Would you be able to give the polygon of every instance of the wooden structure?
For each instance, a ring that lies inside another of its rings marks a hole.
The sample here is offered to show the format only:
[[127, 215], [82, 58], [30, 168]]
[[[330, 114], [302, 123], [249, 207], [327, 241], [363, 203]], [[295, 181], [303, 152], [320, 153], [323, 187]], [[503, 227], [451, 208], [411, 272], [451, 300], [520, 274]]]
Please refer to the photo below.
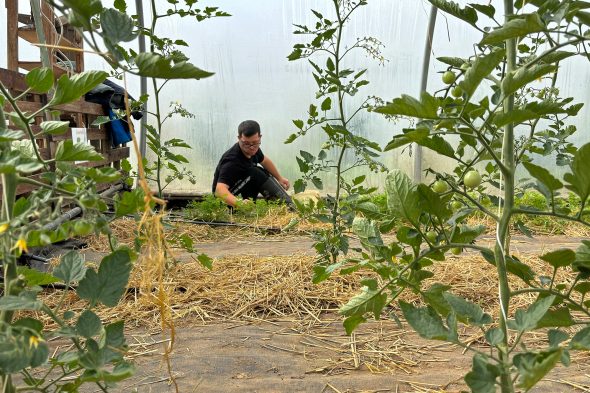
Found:
[[[102, 106], [94, 103], [87, 102], [82, 99], [75, 102], [57, 106], [55, 109], [60, 110], [60, 120], [70, 121], [70, 127], [83, 127], [87, 129], [87, 140], [97, 151], [103, 155], [104, 160], [100, 161], [84, 162], [76, 165], [92, 167], [112, 166], [120, 170], [120, 160], [129, 157], [130, 147], [111, 148], [110, 132], [103, 126], [97, 127], [91, 127], [92, 122], [99, 116], [104, 114]], [[35, 140], [41, 155], [45, 159], [54, 158], [57, 145], [60, 141], [73, 138], [71, 128], [64, 134], [43, 136]], [[27, 90], [24, 75], [5, 69], [0, 69], [0, 82], [10, 90], [11, 94], [17, 94]], [[47, 94], [29, 93], [22, 100], [17, 102], [18, 107], [23, 111], [30, 112], [37, 112], [48, 100]], [[41, 114], [36, 120], [32, 128], [35, 133], [40, 131], [38, 124], [44, 120]], [[18, 189], [18, 194], [29, 192], [35, 187], [24, 185]], [[13, 108], [7, 101], [4, 106], [5, 112], [12, 112]], [[107, 184], [103, 188], [111, 186]]]
[[[112, 147], [110, 133], [105, 126], [93, 127], [92, 123], [97, 117], [105, 114], [102, 106], [94, 103], [86, 102], [83, 98], [77, 101], [52, 108], [60, 111], [59, 120], [70, 121], [70, 128], [64, 135], [41, 135], [35, 141], [44, 160], [54, 158], [57, 146], [60, 141], [72, 138], [72, 127], [86, 128], [87, 140], [105, 159], [97, 162], [84, 162], [76, 165], [92, 167], [110, 166], [120, 169], [120, 163], [122, 159], [129, 157], [130, 147]], [[24, 74], [19, 73], [19, 70], [30, 70], [42, 65], [41, 61], [20, 61], [18, 52], [19, 38], [34, 44], [38, 42], [35, 26], [32, 16], [18, 13], [18, 0], [5, 0], [7, 12], [7, 69], [0, 69], [0, 82], [15, 96], [27, 90]], [[64, 20], [55, 16], [52, 10], [45, 2], [41, 1], [43, 16], [43, 28], [48, 44], [78, 48], [82, 48], [82, 38], [76, 30], [66, 24]], [[83, 52], [71, 50], [48, 48], [55, 78], [66, 73], [71, 74], [83, 71]], [[32, 113], [36, 112], [52, 99], [46, 94], [29, 92], [18, 101], [17, 105], [21, 111]], [[40, 131], [39, 124], [45, 119], [42, 111], [36, 119], [33, 128], [34, 133]], [[29, 192], [35, 187], [23, 184], [18, 190], [18, 195]], [[14, 111], [10, 103], [5, 102], [4, 111], [8, 113]], [[101, 188], [107, 188], [112, 185], [106, 184]]]
[[[60, 48], [47, 47], [50, 61], [56, 76], [60, 76], [64, 73], [78, 73], [84, 70], [84, 63], [83, 52], [74, 49], [83, 49], [83, 39], [79, 32], [67, 24], [66, 18], [56, 17], [52, 9], [45, 1], [41, 1], [41, 8], [43, 31], [46, 43]], [[7, 68], [13, 71], [30, 70], [41, 66], [41, 61], [25, 61], [20, 59], [19, 52], [19, 38], [33, 44], [38, 44], [39, 40], [33, 17], [29, 15], [19, 13], [18, 0], [5, 0], [7, 15]], [[64, 48], [72, 48], [75, 50], [68, 50]]]

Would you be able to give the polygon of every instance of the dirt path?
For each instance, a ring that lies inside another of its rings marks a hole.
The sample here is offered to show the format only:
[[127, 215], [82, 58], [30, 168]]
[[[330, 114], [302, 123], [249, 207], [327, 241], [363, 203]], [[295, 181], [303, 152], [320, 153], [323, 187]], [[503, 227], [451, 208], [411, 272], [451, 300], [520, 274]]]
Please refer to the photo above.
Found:
[[[362, 326], [352, 338], [345, 335], [339, 322], [330, 321], [314, 323], [303, 332], [300, 321], [259, 321], [251, 323], [223, 323], [208, 325], [196, 325], [179, 329], [172, 365], [180, 392], [257, 392], [261, 393], [290, 392], [458, 392], [468, 390], [462, 378], [471, 369], [471, 354], [461, 354], [461, 349], [448, 343], [421, 339], [414, 333], [399, 328], [392, 322], [371, 322]], [[121, 386], [121, 392], [136, 388], [140, 392], [174, 392], [174, 388], [168, 384], [161, 356], [154, 354], [137, 358], [138, 374]], [[568, 368], [558, 367], [531, 392], [552, 393], [579, 391], [573, 388], [573, 384], [588, 385], [588, 365], [573, 364]], [[136, 339], [144, 343], [156, 342], [158, 338], [138, 335]]]
[[[469, 391], [462, 378], [471, 368], [472, 353], [464, 353], [462, 349], [444, 342], [422, 339], [405, 325], [401, 327], [392, 321], [372, 321], [362, 325], [351, 338], [345, 334], [341, 317], [333, 314], [314, 314], [310, 312], [301, 319], [268, 320], [250, 319], [204, 323], [200, 320], [177, 320], [177, 340], [171, 360], [173, 373], [176, 377], [180, 392], [258, 392], [262, 393], [319, 392], [326, 393], [349, 392], [454, 392]], [[142, 330], [127, 331], [131, 354], [137, 365], [137, 374], [132, 378], [120, 383], [114, 392], [176, 392], [169, 380], [161, 355], [162, 347], [161, 339]], [[314, 255], [313, 240], [302, 236], [268, 236], [253, 238], [232, 236], [233, 240], [194, 244], [195, 249], [214, 258], [239, 255], [266, 256]], [[590, 354], [575, 354], [569, 367], [557, 366], [532, 392], [541, 393], [590, 392]], [[562, 236], [538, 236], [533, 239], [515, 235], [511, 241], [512, 253], [518, 255], [540, 254], [560, 248], [576, 249], [582, 239]], [[479, 332], [462, 331], [462, 341], [472, 343], [474, 347], [483, 341]], [[99, 262], [103, 253], [82, 249], [87, 261]], [[493, 247], [494, 237], [484, 236], [477, 241], [482, 246]], [[194, 262], [191, 256], [179, 250], [177, 257], [181, 261]], [[180, 310], [184, 306], [178, 303], [174, 309]], [[87, 392], [96, 391], [92, 386]]]
[[[222, 241], [215, 243], [197, 243], [193, 246], [200, 252], [205, 253], [212, 257], [219, 257], [231, 255], [247, 255], [270, 256], [281, 255], [306, 254], [312, 255], [316, 252], [313, 248], [313, 240], [308, 237], [293, 237], [285, 238], [269, 236], [267, 239], [260, 239], [250, 240], [246, 239], [226, 241]], [[578, 247], [582, 239], [562, 236], [538, 236], [532, 239], [524, 236], [513, 236], [511, 243], [513, 253], [544, 253], [553, 249], [569, 247], [574, 249]], [[489, 247], [493, 247], [495, 239], [490, 236], [484, 236], [478, 239], [478, 244]], [[351, 241], [351, 244], [358, 245], [358, 242]]]
[[[444, 342], [426, 340], [390, 321], [374, 321], [364, 324], [353, 337], [346, 336], [339, 317], [334, 315], [315, 315], [303, 320], [264, 321], [258, 320], [203, 324], [195, 321], [179, 321], [175, 351], [171, 360], [180, 392], [449, 392], [458, 392], [468, 390], [462, 378], [471, 368], [471, 353], [464, 354], [460, 348]], [[119, 391], [156, 392], [175, 392], [174, 388], [169, 384], [160, 353], [162, 344], [156, 344], [160, 338], [139, 331], [131, 332], [132, 349], [137, 355], [138, 372], [133, 378], [121, 384]], [[261, 240], [246, 240], [198, 244], [194, 247], [212, 257], [238, 255], [277, 256], [299, 253], [314, 254], [310, 238], [270, 238]], [[588, 359], [579, 356], [568, 369], [561, 366], [552, 371], [532, 392], [550, 393], [588, 391], [588, 376], [590, 369]], [[517, 254], [543, 253], [550, 250], [564, 247], [577, 248], [580, 239], [561, 237], [538, 237], [534, 239], [515, 237], [512, 241], [513, 252]], [[480, 333], [463, 331], [463, 339], [476, 343]], [[480, 240], [481, 244], [491, 246], [495, 239], [488, 237]], [[584, 391], [573, 386], [586, 386]]]

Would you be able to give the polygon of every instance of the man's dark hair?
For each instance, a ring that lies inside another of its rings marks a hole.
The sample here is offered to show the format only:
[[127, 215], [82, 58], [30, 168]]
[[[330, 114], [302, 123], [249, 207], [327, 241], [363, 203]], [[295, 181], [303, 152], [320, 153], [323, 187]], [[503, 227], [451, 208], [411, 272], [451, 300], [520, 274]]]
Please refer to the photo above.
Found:
[[242, 122], [241, 122], [238, 127], [238, 136], [241, 137], [242, 135], [246, 137], [250, 137], [256, 134], [260, 134], [260, 126], [256, 121], [252, 120], [247, 120]]

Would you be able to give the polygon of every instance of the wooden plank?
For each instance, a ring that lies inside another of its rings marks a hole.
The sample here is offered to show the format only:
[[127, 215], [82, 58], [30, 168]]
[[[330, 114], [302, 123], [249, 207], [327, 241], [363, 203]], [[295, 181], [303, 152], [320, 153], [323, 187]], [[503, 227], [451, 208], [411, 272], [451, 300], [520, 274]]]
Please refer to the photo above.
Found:
[[[106, 129], [92, 128], [87, 128], [87, 136], [88, 140], [106, 140], [108, 136]], [[71, 128], [66, 133], [59, 135], [52, 135], [51, 140], [56, 142], [65, 140], [72, 139]]]
[[[18, 13], [18, 21], [19, 23], [31, 25], [34, 24], [34, 21], [31, 15], [29, 14], [24, 14]], [[15, 2], [18, 0], [6, 0], [7, 4], [9, 1], [13, 1]]]
[[51, 159], [51, 155], [50, 150], [49, 148], [40, 148], [38, 149], [41, 156], [44, 160], [48, 160]]
[[79, 100], [71, 103], [60, 105], [53, 108], [59, 110], [66, 112], [75, 113], [81, 113], [93, 115], [104, 115], [104, 111], [101, 105], [85, 101], [83, 97]]
[[[31, 128], [34, 133], [42, 132], [41, 131], [41, 127], [35, 124], [31, 124]], [[20, 130], [20, 128], [19, 128], [14, 125], [8, 125], [8, 128], [11, 129], [16, 130]]]
[[18, 50], [18, 0], [6, 0], [5, 5], [7, 9], [7, 26], [6, 24], [7, 32], [7, 66], [9, 70], [18, 71], [18, 59], [19, 55]]
[[28, 87], [25, 81], [24, 75], [21, 74], [14, 70], [10, 70], [2, 68], [0, 68], [0, 80], [5, 87], [19, 91], [25, 91]]
[[[18, 37], [19, 37], [34, 45], [39, 43], [35, 27], [33, 26], [25, 26], [18, 28]], [[57, 45], [70, 48], [77, 49], [77, 45], [76, 45], [66, 38], [62, 36], [60, 41]], [[51, 41], [50, 40], [46, 33], [46, 40], [49, 42], [53, 42], [57, 37], [51, 37]], [[67, 49], [61, 48], [59, 49], [63, 51], [67, 51]], [[46, 22], [44, 19], [44, 26]]]
[[[57, 106], [54, 108], [66, 112], [87, 114], [94, 115], [105, 115], [101, 105], [85, 101], [83, 97], [82, 97], [77, 101]], [[28, 87], [25, 81], [24, 75], [14, 71], [0, 68], [0, 80], [4, 86], [17, 91], [25, 91]], [[26, 101], [21, 101], [30, 106], [23, 110], [34, 111], [38, 110], [41, 106], [31, 106], [31, 103]]]
[[[22, 112], [26, 112], [31, 113], [36, 112], [44, 106], [43, 104], [39, 102], [21, 101], [17, 101], [17, 105]], [[5, 111], [10, 112], [14, 110], [12, 106], [9, 102], [6, 102], [3, 107]]]
[[[71, 103], [56, 106], [52, 108], [63, 112], [74, 113], [80, 113], [94, 115], [105, 115], [101, 105], [93, 103], [81, 99]], [[17, 105], [21, 111], [32, 113], [37, 111], [43, 107], [43, 104], [38, 102], [22, 101], [18, 101]], [[14, 111], [10, 103], [4, 103], [4, 111]]]

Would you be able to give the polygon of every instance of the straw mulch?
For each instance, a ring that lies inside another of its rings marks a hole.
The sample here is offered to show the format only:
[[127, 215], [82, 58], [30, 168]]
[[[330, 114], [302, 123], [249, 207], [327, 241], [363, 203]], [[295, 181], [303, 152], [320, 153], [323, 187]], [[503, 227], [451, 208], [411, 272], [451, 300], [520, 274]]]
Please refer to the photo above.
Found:
[[[417, 344], [416, 336], [406, 324], [400, 329], [390, 316], [391, 312], [402, 316], [396, 306], [384, 310], [383, 322], [362, 325], [351, 337], [345, 335], [337, 309], [360, 291], [360, 279], [372, 276], [372, 272], [358, 272], [345, 276], [335, 274], [329, 279], [317, 285], [311, 283], [314, 256], [302, 255], [274, 257], [243, 255], [216, 259], [211, 272], [196, 262], [180, 263], [170, 268], [164, 282], [169, 294], [172, 317], [178, 327], [221, 322], [232, 322], [238, 324], [264, 321], [277, 326], [286, 322], [288, 327], [275, 334], [297, 335], [302, 337], [298, 349], [269, 345], [270, 350], [294, 352], [309, 356], [315, 351], [321, 367], [313, 371], [326, 374], [339, 374], [362, 366], [372, 372], [401, 372], [411, 374], [424, 362], [447, 362], [451, 352], [457, 353], [458, 348], [448, 343], [428, 341], [428, 347]], [[425, 288], [436, 282], [451, 284], [453, 293], [464, 297], [478, 304], [488, 313], [497, 316], [499, 311], [495, 268], [475, 254], [452, 256], [429, 267], [435, 276], [425, 283]], [[140, 259], [133, 270], [128, 293], [116, 307], [96, 311], [104, 322], [125, 319], [127, 328], [140, 328], [155, 332], [160, 323], [157, 307], [140, 295], [138, 290], [142, 267]], [[471, 328], [461, 328], [461, 340], [472, 345], [486, 345], [481, 331]], [[545, 347], [547, 332], [539, 331], [527, 335], [526, 342], [529, 347]], [[75, 311], [80, 310], [86, 305], [72, 291], [66, 298], [64, 308]], [[521, 256], [521, 260], [546, 275], [550, 271], [538, 258]], [[511, 305], [511, 315], [516, 308], [525, 307], [535, 300], [533, 295], [515, 298]], [[43, 300], [51, 305], [59, 301], [62, 291], [43, 292]], [[399, 299], [422, 305], [419, 296], [407, 290]], [[588, 355], [581, 352], [572, 354], [573, 361], [589, 361]], [[519, 279], [512, 277], [510, 282], [513, 289], [526, 286]], [[569, 280], [568, 273], [561, 273], [557, 280]]]
[[[368, 271], [360, 271], [344, 276], [335, 274], [329, 279], [317, 285], [311, 283], [314, 257], [307, 255], [260, 257], [251, 255], [216, 258], [211, 272], [197, 262], [179, 263], [170, 268], [165, 279], [167, 288], [170, 293], [173, 317], [181, 324], [194, 318], [204, 322], [216, 320], [234, 320], [250, 317], [262, 318], [317, 319], [323, 312], [334, 311], [360, 291], [360, 279], [375, 275]], [[450, 255], [446, 261], [437, 262], [429, 268], [435, 276], [425, 282], [425, 288], [436, 282], [452, 285], [451, 292], [478, 304], [487, 312], [497, 316], [498, 312], [497, 276], [494, 268], [477, 254], [465, 254], [458, 257]], [[138, 260], [131, 277], [128, 294], [116, 308], [101, 311], [106, 319], [124, 319], [130, 324], [138, 326], [154, 326], [158, 316], [151, 304], [143, 302], [137, 290], [142, 267], [141, 260]], [[522, 256], [521, 260], [529, 265], [539, 274], [550, 274], [548, 266], [535, 257]], [[524, 307], [535, 301], [535, 295], [531, 294], [513, 299], [510, 309]], [[72, 293], [68, 297], [68, 308], [74, 310], [82, 308], [84, 304]], [[511, 289], [525, 288], [526, 284], [516, 277], [510, 276]], [[407, 290], [400, 298], [406, 301], [419, 302], [419, 296]], [[45, 297], [50, 304], [61, 295], [61, 291], [48, 292]], [[573, 279], [562, 271], [557, 278], [559, 282]]]
[[[291, 229], [283, 230], [291, 221], [297, 218], [297, 214], [289, 212], [281, 215], [269, 215], [263, 218], [254, 220], [244, 226], [218, 226], [177, 221], [172, 217], [168, 220], [164, 219], [166, 240], [174, 243], [183, 235], [190, 237], [194, 243], [212, 243], [244, 238], [257, 239], [279, 238], [283, 239], [307, 235], [313, 230], [326, 225], [322, 224], [309, 223], [304, 221], [300, 222]], [[122, 244], [132, 247], [135, 239], [137, 223], [133, 218], [123, 217], [110, 222], [110, 227], [114, 237]], [[85, 238], [89, 249], [100, 252], [109, 252], [107, 237], [92, 235]]]

